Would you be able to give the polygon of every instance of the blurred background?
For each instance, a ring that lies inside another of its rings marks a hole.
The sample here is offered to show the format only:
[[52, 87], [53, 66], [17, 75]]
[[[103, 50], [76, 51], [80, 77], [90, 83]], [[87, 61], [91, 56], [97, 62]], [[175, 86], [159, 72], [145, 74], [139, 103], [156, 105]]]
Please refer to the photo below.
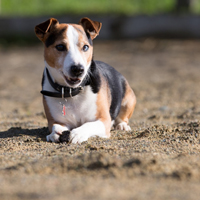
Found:
[[[199, 24], [200, 4], [200, 0], [122, 0], [101, 0], [97, 1], [89, 0], [33, 0], [29, 1], [25, 0], [0, 0], [0, 30], [1, 42], [12, 42], [18, 40], [23, 36], [22, 42], [28, 39], [30, 40], [34, 35], [33, 30], [34, 25], [51, 17], [56, 17], [62, 22], [69, 22], [76, 23], [81, 17], [86, 16], [92, 17], [94, 19], [102, 21], [104, 26], [99, 37], [101, 39], [116, 39], [149, 37], [194, 38], [200, 38], [200, 28]], [[31, 39], [36, 41], [35, 37]]]
[[99, 14], [103, 15], [108, 14], [117, 14], [129, 16], [133, 15], [142, 14], [153, 14], [175, 12], [183, 12], [200, 13], [200, 2], [197, 0], [165, 0], [161, 1], [157, 0], [126, 0], [122, 1], [116, 0], [108, 0], [110, 1], [102, 0], [97, 1], [87, 0], [82, 1], [80, 0], [36, 0], [32, 1], [20, 0], [1, 0], [1, 16], [27, 16], [50, 15], [83, 14]]
[[50, 15], [59, 15], [74, 14], [72, 15], [79, 14], [93, 14], [98, 15], [113, 14], [129, 16], [141, 14], [148, 14], [152, 15], [153, 14], [164, 13], [181, 12], [197, 14], [200, 12], [200, 2], [197, 0], [161, 0], [163, 1], [155, 0], [126, 0], [122, 1], [116, 0], [108, 0], [110, 1], [102, 0], [97, 1], [87, 0], [82, 1], [80, 0], [36, 0], [32, 1], [20, 0], [1, 0], [1, 16], [27, 16]]

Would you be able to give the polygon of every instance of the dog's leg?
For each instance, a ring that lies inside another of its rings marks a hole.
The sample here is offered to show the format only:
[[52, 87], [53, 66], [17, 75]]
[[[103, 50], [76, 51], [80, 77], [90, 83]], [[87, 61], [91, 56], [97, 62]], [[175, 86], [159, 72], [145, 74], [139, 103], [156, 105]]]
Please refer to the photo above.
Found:
[[66, 126], [58, 124], [57, 124], [51, 115], [51, 114], [47, 105], [47, 103], [45, 97], [43, 97], [43, 103], [46, 116], [48, 120], [48, 125], [49, 131], [52, 133], [46, 136], [47, 141], [58, 142], [59, 142], [60, 135], [62, 135], [62, 132], [70, 130], [66, 127]]
[[74, 143], [80, 143], [87, 140], [90, 137], [97, 136], [105, 138], [109, 138], [110, 136], [111, 123], [111, 119], [109, 111], [109, 100], [106, 96], [108, 92], [102, 87], [98, 94], [97, 100], [97, 104], [96, 121], [90, 122], [88, 122], [79, 127], [72, 130], [70, 136], [71, 142]]
[[72, 130], [70, 134], [70, 141], [73, 143], [81, 143], [88, 140], [88, 138], [92, 137], [97, 136], [104, 138], [108, 138], [110, 135], [111, 134], [107, 134], [106, 128], [104, 123], [100, 120], [99, 120], [92, 122], [88, 122], [79, 127]]
[[129, 131], [131, 130], [130, 126], [128, 125], [129, 119], [132, 115], [136, 104], [136, 99], [135, 95], [133, 91], [128, 84], [127, 82], [126, 85], [126, 90], [125, 95], [122, 101], [120, 112], [115, 121], [115, 129]]

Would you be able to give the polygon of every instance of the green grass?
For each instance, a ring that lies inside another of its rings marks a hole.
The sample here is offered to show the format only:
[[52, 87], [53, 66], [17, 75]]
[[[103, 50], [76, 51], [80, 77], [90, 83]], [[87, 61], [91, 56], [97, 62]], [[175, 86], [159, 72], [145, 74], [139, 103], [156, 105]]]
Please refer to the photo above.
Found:
[[[171, 12], [174, 8], [176, 0], [0, 0], [1, 4], [0, 11], [0, 16], [27, 16], [50, 15], [55, 15], [78, 14], [100, 14], [98, 15], [105, 14], [118, 14], [130, 16], [130, 15], [143, 14], [155, 14]], [[195, 0], [197, 1], [193, 1], [193, 5], [191, 7], [191, 13], [200, 13], [200, 0]]]
[[52, 15], [75, 14], [120, 14], [124, 15], [145, 14], [153, 14], [163, 12], [168, 12], [173, 8], [174, 4], [174, 0], [1, 0], [1, 16], [27, 16], [48, 15]]

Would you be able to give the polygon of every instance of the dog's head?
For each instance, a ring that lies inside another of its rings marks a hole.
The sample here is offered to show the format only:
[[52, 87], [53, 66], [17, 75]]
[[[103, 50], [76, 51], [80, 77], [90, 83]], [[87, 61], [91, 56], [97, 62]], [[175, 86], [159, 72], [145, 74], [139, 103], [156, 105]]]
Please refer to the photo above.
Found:
[[92, 41], [99, 33], [102, 24], [99, 22], [93, 21], [88, 18], [82, 18], [78, 24], [59, 24], [58, 20], [51, 18], [50, 19], [36, 26], [35, 29], [36, 36], [43, 42], [45, 47], [44, 52], [44, 56], [46, 64], [51, 74], [53, 79], [59, 84], [70, 87], [78, 87], [81, 83], [85, 77], [90, 66], [93, 54], [93, 48]]

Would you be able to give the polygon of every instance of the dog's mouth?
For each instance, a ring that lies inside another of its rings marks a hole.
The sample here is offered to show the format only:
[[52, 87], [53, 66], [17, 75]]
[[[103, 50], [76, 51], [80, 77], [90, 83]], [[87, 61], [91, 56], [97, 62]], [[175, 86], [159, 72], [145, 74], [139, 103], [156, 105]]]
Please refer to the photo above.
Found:
[[75, 85], [80, 83], [81, 81], [81, 79], [79, 78], [73, 78], [64, 76], [64, 77], [66, 81], [69, 85]]

